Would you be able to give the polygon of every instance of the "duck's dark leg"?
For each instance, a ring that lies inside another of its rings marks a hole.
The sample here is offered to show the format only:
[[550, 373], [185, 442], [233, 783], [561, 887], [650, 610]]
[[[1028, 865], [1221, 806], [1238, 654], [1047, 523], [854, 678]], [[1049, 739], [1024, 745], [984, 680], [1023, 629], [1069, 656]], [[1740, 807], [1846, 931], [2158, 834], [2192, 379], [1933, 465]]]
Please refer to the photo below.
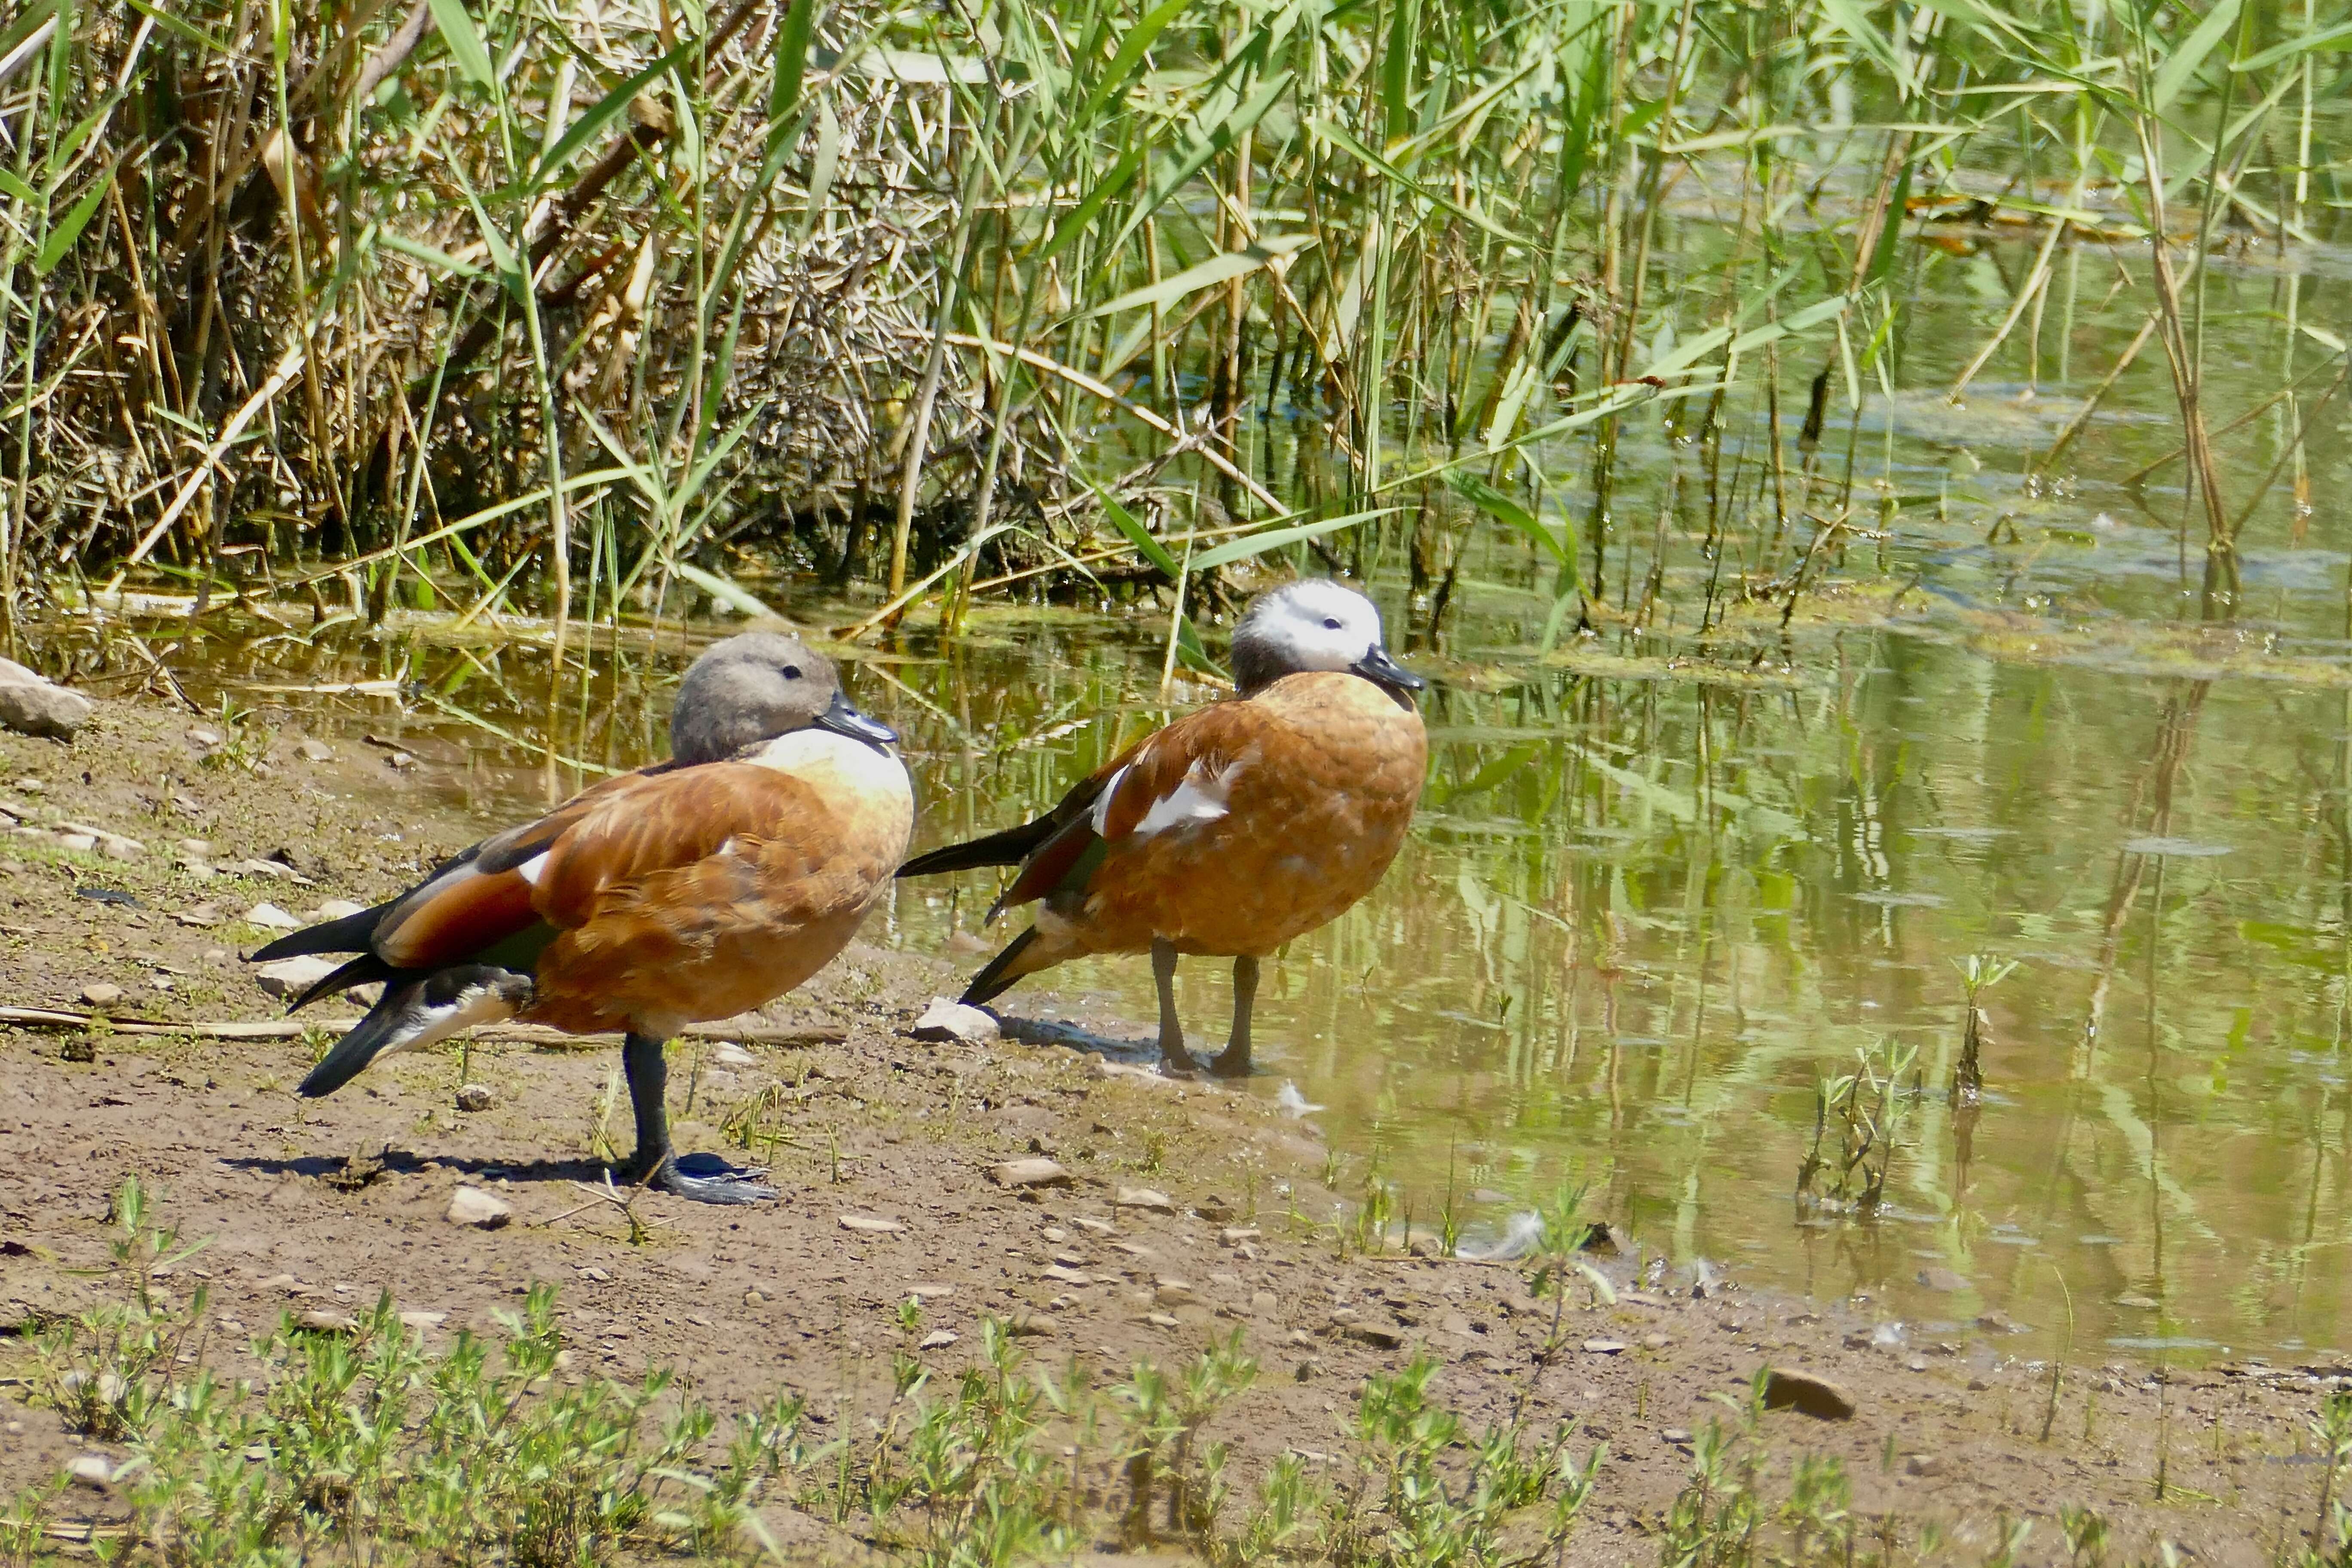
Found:
[[765, 1172], [736, 1169], [712, 1155], [688, 1156], [690, 1170], [681, 1170], [671, 1146], [666, 1115], [667, 1069], [664, 1041], [631, 1033], [625, 1037], [623, 1059], [635, 1125], [636, 1149], [616, 1178], [625, 1184], [647, 1185], [693, 1201], [730, 1205], [751, 1204], [776, 1199], [779, 1193], [754, 1179]]
[[1260, 959], [1252, 955], [1236, 956], [1234, 971], [1234, 996], [1232, 1029], [1226, 1047], [1210, 1063], [1209, 1071], [1221, 1077], [1246, 1077], [1251, 1071], [1251, 1025], [1255, 992], [1259, 977]]
[[1162, 1059], [1162, 1071], [1189, 1076], [1196, 1067], [1184, 1045], [1183, 1033], [1175, 1005], [1174, 981], [1178, 954], [1173, 943], [1163, 938], [1155, 938], [1150, 951], [1160, 1011], [1158, 1047]]

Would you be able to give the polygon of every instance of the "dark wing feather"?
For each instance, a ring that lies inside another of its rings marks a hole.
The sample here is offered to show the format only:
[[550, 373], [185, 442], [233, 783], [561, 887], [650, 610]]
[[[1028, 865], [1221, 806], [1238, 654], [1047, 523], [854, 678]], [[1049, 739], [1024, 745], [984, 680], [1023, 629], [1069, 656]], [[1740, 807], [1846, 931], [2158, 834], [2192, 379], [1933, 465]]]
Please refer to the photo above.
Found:
[[1058, 810], [1023, 825], [976, 839], [930, 851], [909, 859], [896, 871], [898, 878], [910, 878], [982, 868], [1018, 865], [1055, 833], [1059, 824]]
[[372, 952], [363, 952], [316, 982], [290, 1005], [289, 1011], [298, 1011], [323, 996], [346, 991], [354, 986], [377, 981], [392, 981], [400, 973]]
[[289, 957], [326, 953], [357, 952], [368, 949], [379, 921], [401, 900], [396, 899], [370, 909], [288, 933], [268, 943], [252, 954], [249, 962], [270, 963]]
[[908, 860], [896, 874], [902, 878], [929, 875], [979, 868], [1021, 865], [1073, 822], [1082, 820], [1092, 808], [1105, 784], [1144, 742], [1139, 742], [1069, 790], [1052, 810], [1026, 824], [976, 839], [930, 851]]

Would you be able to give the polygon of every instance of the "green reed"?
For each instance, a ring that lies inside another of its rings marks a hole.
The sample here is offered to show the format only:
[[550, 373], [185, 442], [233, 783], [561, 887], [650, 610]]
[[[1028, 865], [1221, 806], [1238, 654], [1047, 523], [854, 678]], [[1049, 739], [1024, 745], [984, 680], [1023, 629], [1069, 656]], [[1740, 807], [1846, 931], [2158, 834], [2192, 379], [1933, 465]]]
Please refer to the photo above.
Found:
[[[2206, 259], [2222, 242], [2288, 244], [2327, 230], [2340, 181], [2315, 129], [2345, 83], [2338, 28], [2294, 9], [1874, 4], [1493, 6], [1470, 0], [1095, 0], [656, 7], [583, 15], [498, 0], [207, 0], [167, 8], [42, 0], [0, 31], [1, 217], [1, 604], [175, 579], [195, 609], [246, 593], [332, 595], [372, 619], [404, 603], [636, 623], [710, 603], [744, 611], [781, 552], [865, 596], [864, 630], [934, 599], [952, 623], [977, 592], [1077, 581], [1111, 595], [1199, 576], [1172, 601], [1171, 660], [1191, 605], [1222, 605], [1221, 571], [1271, 552], [1350, 570], [1402, 569], [1441, 621], [1477, 537], [1499, 531], [1550, 566], [1555, 637], [1577, 626], [1710, 626], [1720, 602], [1795, 598], [1907, 504], [1858, 437], [1863, 404], [1902, 387], [1906, 301], [1938, 238], [2021, 233], [2033, 252], [1996, 327], [1948, 391], [1957, 399], [1995, 367], [2031, 384], [2043, 362], [2042, 319], [2084, 245], [2105, 247], [2147, 317], [2169, 376], [2215, 603], [2234, 600], [2241, 534], [2285, 465], [2304, 495], [2302, 400], [2266, 479], [2232, 482], [2207, 393]], [[1633, 459], [1660, 442], [1696, 445], [1699, 470], [1659, 488]]]

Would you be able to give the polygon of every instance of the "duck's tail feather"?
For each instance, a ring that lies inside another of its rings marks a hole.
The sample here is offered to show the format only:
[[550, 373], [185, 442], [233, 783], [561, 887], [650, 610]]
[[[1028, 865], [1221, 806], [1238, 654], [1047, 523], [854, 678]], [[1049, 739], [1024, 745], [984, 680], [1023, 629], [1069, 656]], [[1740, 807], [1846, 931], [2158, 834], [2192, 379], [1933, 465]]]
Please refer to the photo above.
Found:
[[366, 952], [381, 918], [400, 900], [395, 899], [370, 909], [293, 931], [272, 941], [252, 954], [249, 962], [268, 963], [289, 957], [330, 953]]
[[403, 973], [373, 952], [362, 952], [316, 982], [290, 1005], [289, 1012], [297, 1011], [323, 996], [346, 991], [355, 986], [378, 981], [394, 982]]
[[978, 1005], [996, 997], [1026, 974], [1049, 966], [1055, 960], [1034, 952], [1039, 933], [1034, 926], [1017, 937], [990, 961], [971, 981], [961, 999], [964, 1005]]
[[907, 860], [895, 874], [900, 878], [917, 877], [979, 868], [1017, 866], [1051, 836], [1058, 825], [1049, 816], [967, 842], [937, 849]]
[[352, 1079], [383, 1054], [427, 1046], [468, 1026], [502, 1021], [529, 1006], [533, 992], [531, 977], [489, 965], [458, 965], [391, 985], [358, 1025], [342, 1037], [302, 1080], [297, 1091], [310, 1099], [328, 1095]]

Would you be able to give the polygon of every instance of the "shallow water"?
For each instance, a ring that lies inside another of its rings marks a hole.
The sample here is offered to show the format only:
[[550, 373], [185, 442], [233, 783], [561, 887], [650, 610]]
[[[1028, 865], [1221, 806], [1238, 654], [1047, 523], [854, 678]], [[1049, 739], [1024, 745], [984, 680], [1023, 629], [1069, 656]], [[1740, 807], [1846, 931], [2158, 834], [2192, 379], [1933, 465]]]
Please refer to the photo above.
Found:
[[[1859, 469], [1904, 495], [1885, 541], [1854, 541], [1832, 565], [1877, 595], [1779, 637], [1769, 616], [1696, 640], [1663, 632], [1540, 647], [1550, 578], [1515, 546], [1477, 545], [1441, 647], [1418, 654], [1430, 674], [1431, 784], [1412, 839], [1372, 900], [1268, 964], [1257, 1012], [1263, 1093], [1292, 1082], [1341, 1152], [1344, 1186], [1386, 1183], [1415, 1227], [1491, 1232], [1568, 1178], [1653, 1251], [1763, 1286], [1850, 1296], [1925, 1342], [1995, 1310], [2077, 1350], [2312, 1358], [2351, 1342], [2352, 1098], [2347, 1091], [2352, 896], [2352, 682], [2342, 408], [2315, 423], [2310, 513], [2274, 490], [2247, 527], [2243, 600], [2215, 615], [2201, 598], [2201, 535], [2179, 531], [2179, 493], [2114, 483], [2170, 445], [2169, 395], [2153, 351], [2055, 482], [2022, 476], [2139, 320], [2129, 301], [2046, 332], [2032, 398], [2020, 348], [1954, 407], [1932, 391], [1872, 398], [1858, 423]], [[590, 777], [543, 754], [623, 767], [658, 753], [668, 661], [628, 652], [551, 702], [544, 651], [417, 621], [377, 636], [222, 622], [174, 656], [201, 690], [292, 707], [421, 751], [453, 802], [499, 819]], [[907, 734], [929, 845], [1021, 819], [1204, 688], [1160, 694], [1162, 621], [987, 609], [953, 639], [920, 626], [857, 662], [854, 693]], [[1870, 1218], [1800, 1204], [1792, 1194], [1814, 1134], [1816, 1085], [1887, 1047], [1916, 1051], [1894, 1096], [1885, 1202]], [[2242, 409], [2318, 361], [2314, 343], [2287, 365], [2278, 275], [2216, 275], [2216, 405]], [[1905, 384], [1939, 388], [2006, 308], [1967, 258], [1921, 300]], [[906, 887], [870, 934], [928, 952], [976, 922], [995, 885], [971, 877]], [[1629, 429], [1619, 511], [1645, 551], [1664, 475], [1700, 458], [1651, 422]], [[2018, 967], [1983, 994], [1985, 1103], [1971, 1115], [1947, 1097], [1966, 1016], [1959, 962], [1973, 953]], [[1057, 985], [1106, 997], [1142, 1029], [1153, 1014], [1147, 964], [1138, 958], [1071, 966]], [[1179, 991], [1197, 1046], [1221, 1040], [1229, 990], [1221, 964], [1187, 961]], [[1704, 592], [1697, 521], [1676, 519], [1663, 594], [1685, 628]], [[1422, 642], [1392, 541], [1373, 571], [1397, 643]], [[2329, 253], [2309, 257], [2295, 309], [2341, 318], [2346, 293]], [[2274, 418], [2224, 445], [2243, 496], [2279, 449]], [[404, 696], [261, 690], [358, 679], [385, 679]], [[781, 579], [779, 602], [814, 621], [841, 618]], [[1605, 580], [1639, 582], [1639, 552]]]

